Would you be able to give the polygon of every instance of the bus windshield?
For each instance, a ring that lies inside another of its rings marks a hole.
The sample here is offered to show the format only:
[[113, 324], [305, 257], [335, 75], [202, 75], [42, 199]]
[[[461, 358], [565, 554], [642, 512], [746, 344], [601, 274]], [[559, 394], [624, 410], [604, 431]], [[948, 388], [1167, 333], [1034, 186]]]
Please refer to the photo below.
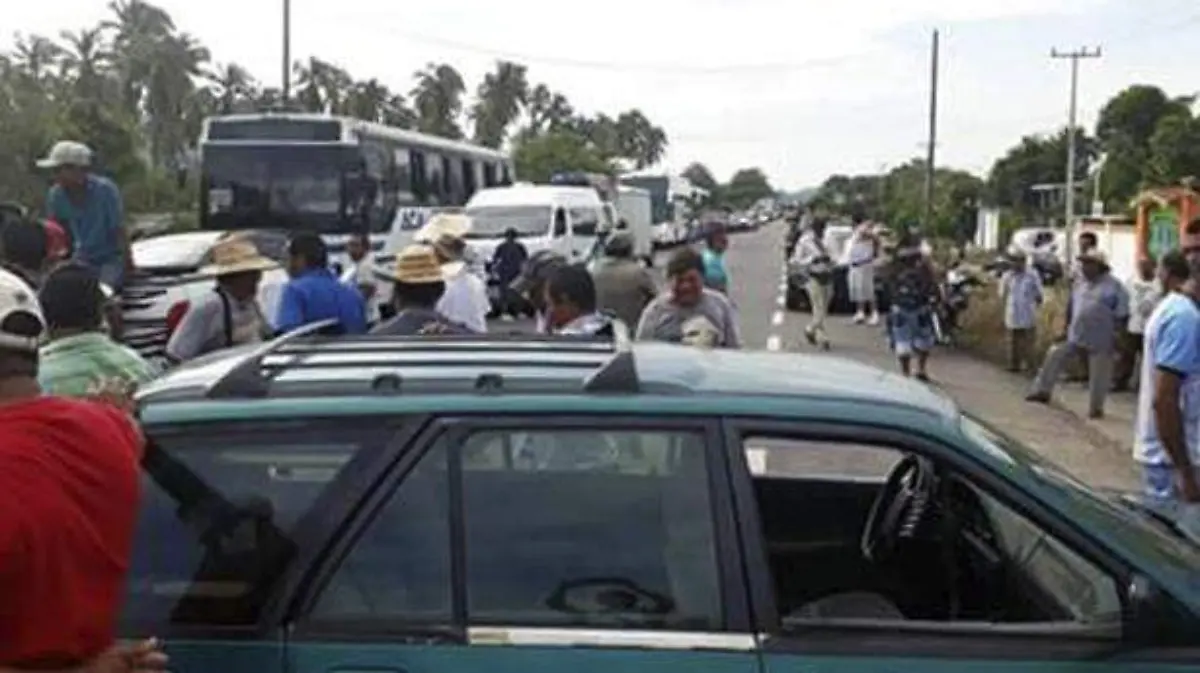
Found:
[[344, 230], [350, 225], [357, 207], [355, 193], [361, 190], [358, 155], [354, 148], [343, 145], [284, 144], [274, 145], [230, 145], [208, 144], [203, 149], [202, 227], [206, 229], [237, 229], [250, 227], [301, 228], [332, 232]]
[[552, 212], [550, 206], [481, 206], [467, 209], [466, 214], [471, 220], [471, 229], [464, 237], [477, 239], [501, 238], [509, 228], [515, 230], [519, 236], [544, 236], [548, 233], [552, 217]]

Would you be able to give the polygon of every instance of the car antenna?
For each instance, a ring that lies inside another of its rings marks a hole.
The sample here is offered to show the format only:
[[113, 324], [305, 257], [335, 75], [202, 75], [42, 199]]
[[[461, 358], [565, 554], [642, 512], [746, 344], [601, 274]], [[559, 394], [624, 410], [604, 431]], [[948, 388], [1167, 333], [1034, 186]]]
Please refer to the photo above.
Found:
[[262, 373], [262, 363], [266, 357], [286, 345], [301, 338], [312, 335], [337, 324], [337, 319], [328, 319], [305, 325], [281, 335], [257, 348], [244, 356], [223, 375], [211, 384], [206, 391], [207, 398], [265, 397], [269, 390], [269, 381]]

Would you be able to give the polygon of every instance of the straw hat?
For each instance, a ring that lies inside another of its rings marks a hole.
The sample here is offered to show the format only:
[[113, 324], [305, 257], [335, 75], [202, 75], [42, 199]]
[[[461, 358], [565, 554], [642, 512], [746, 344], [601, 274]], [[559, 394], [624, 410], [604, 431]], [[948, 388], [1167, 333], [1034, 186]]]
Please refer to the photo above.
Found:
[[447, 236], [454, 239], [461, 239], [471, 230], [471, 222], [468, 216], [456, 213], [439, 213], [432, 216], [426, 223], [414, 236], [414, 241], [426, 243], [431, 243]]
[[215, 244], [212, 249], [212, 264], [203, 269], [203, 273], [210, 273], [219, 277], [239, 273], [270, 270], [279, 267], [278, 263], [261, 255], [252, 241], [240, 236], [236, 236], [223, 239]]
[[392, 271], [387, 277], [397, 282], [416, 285], [444, 282], [445, 274], [438, 261], [436, 254], [432, 248], [426, 245], [415, 244], [406, 247], [398, 254]]

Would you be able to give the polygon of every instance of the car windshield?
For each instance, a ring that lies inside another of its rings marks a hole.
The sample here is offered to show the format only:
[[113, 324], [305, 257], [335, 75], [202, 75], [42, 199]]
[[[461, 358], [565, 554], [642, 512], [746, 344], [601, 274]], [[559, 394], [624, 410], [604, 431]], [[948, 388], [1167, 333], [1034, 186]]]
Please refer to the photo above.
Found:
[[208, 251], [214, 242], [211, 234], [203, 236], [190, 235], [176, 236], [169, 235], [150, 238], [134, 242], [131, 247], [135, 265], [143, 269], [166, 268], [195, 268], [202, 264]]
[[500, 238], [510, 228], [516, 230], [519, 236], [543, 236], [548, 233], [553, 212], [549, 206], [482, 206], [467, 209], [466, 213], [471, 219], [471, 228], [465, 237], [471, 239]]
[[993, 457], [1016, 468], [1022, 468], [1046, 485], [1058, 490], [1076, 503], [1107, 533], [1137, 548], [1152, 554], [1163, 563], [1181, 569], [1200, 567], [1200, 546], [1173, 528], [1173, 524], [1153, 514], [1150, 510], [1133, 505], [1125, 498], [1091, 488], [1041, 455], [978, 419], [964, 414], [959, 422], [964, 435]]

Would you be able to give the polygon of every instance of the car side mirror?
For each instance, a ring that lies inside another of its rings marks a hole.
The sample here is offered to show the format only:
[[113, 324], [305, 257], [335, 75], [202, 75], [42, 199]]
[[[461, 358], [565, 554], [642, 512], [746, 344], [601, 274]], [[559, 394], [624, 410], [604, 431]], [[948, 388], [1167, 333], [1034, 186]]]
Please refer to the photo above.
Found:
[[1125, 636], [1131, 641], [1137, 643], [1154, 643], [1167, 626], [1164, 622], [1163, 606], [1164, 598], [1160, 588], [1146, 576], [1138, 574], [1131, 579], [1126, 592], [1126, 603]]

